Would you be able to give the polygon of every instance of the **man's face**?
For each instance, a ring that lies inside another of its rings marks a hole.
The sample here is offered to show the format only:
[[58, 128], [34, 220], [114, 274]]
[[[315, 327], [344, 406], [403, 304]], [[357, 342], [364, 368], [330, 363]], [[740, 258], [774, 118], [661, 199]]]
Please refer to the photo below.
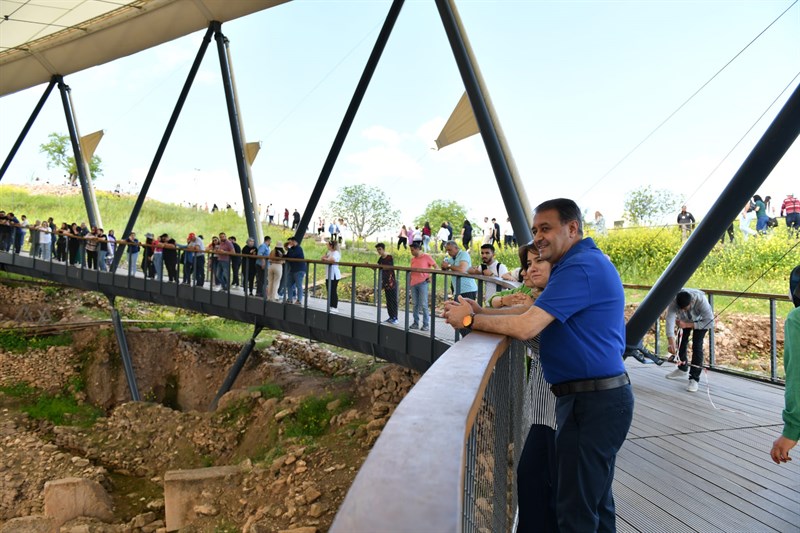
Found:
[[220, 233], [219, 236], [221, 242], [223, 242], [227, 241], [227, 237], [225, 233]]
[[130, 239], [132, 240], [136, 238], [136, 234], [133, 232], [131, 232], [129, 236], [129, 240]]
[[386, 253], [385, 248], [379, 248], [376, 248], [376, 250], [380, 257], [384, 257]]
[[449, 256], [453, 258], [457, 255], [458, 251], [458, 247], [455, 245], [451, 244], [446, 246], [446, 250]]
[[481, 252], [481, 257], [482, 263], [488, 265], [492, 263], [494, 259], [494, 252], [490, 249], [484, 249], [482, 248], [480, 254]]
[[571, 221], [566, 224], [562, 224], [557, 210], [553, 209], [537, 212], [534, 217], [533, 231], [534, 235], [534, 244], [538, 250], [541, 257], [552, 264], [558, 262], [572, 246], [577, 232], [577, 221]]
[[414, 257], [418, 257], [421, 253], [421, 252], [420, 248], [412, 246], [410, 249], [411, 255]]
[[681, 213], [686, 213], [687, 209], [687, 207], [686, 206], [682, 206], [681, 209]]

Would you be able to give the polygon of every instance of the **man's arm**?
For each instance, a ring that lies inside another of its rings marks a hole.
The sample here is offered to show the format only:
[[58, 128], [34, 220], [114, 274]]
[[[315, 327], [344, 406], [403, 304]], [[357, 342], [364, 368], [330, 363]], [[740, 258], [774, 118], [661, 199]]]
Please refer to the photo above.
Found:
[[[520, 314], [489, 314], [485, 308], [483, 312], [475, 314], [472, 327], [473, 330], [510, 336], [520, 340], [527, 340], [536, 336], [556, 318], [536, 306], [531, 306]], [[450, 325], [456, 328], [463, 328], [463, 318], [474, 312], [469, 300], [459, 296], [458, 302], [446, 302], [444, 316]]]

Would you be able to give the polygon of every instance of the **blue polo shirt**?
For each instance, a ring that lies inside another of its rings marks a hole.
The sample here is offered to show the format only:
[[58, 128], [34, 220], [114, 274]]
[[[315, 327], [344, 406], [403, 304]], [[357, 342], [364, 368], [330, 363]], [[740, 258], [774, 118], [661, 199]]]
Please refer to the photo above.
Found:
[[534, 305], [554, 316], [555, 320], [542, 331], [540, 342], [540, 354], [544, 376], [548, 383], [555, 384], [577, 380], [611, 377], [625, 372], [622, 356], [625, 348], [624, 293], [620, 278], [614, 266], [596, 246], [592, 238], [585, 238], [570, 249], [559, 262], [553, 265], [547, 286]]

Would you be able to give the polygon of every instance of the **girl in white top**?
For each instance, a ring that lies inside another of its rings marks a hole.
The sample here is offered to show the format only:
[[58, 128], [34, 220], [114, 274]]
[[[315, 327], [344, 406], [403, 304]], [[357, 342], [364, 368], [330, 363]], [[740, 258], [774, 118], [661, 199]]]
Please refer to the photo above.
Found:
[[341, 260], [338, 241], [332, 240], [328, 242], [328, 249], [326, 253], [321, 259], [324, 263], [329, 263], [327, 275], [327, 288], [330, 301], [330, 306], [331, 312], [337, 312], [338, 304], [338, 283], [341, 278], [341, 273], [337, 263]]

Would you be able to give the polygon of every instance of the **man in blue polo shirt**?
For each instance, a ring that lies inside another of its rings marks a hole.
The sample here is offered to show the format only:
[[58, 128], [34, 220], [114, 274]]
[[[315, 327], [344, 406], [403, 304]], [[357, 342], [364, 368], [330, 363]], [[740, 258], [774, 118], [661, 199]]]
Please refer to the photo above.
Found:
[[491, 315], [482, 313], [477, 303], [464, 298], [445, 304], [445, 318], [453, 327], [473, 329], [507, 335], [522, 340], [531, 339], [541, 332], [540, 355], [544, 376], [557, 398], [555, 444], [557, 469], [556, 510], [560, 532], [615, 531], [615, 511], [612, 490], [616, 454], [624, 442], [632, 420], [634, 401], [629, 379], [624, 368], [622, 356], [625, 347], [624, 314], [624, 294], [618, 272], [590, 238], [583, 239], [581, 212], [573, 200], [555, 198], [537, 206], [534, 217], [533, 242], [542, 257], [553, 265], [548, 285], [533, 305], [511, 315]]

